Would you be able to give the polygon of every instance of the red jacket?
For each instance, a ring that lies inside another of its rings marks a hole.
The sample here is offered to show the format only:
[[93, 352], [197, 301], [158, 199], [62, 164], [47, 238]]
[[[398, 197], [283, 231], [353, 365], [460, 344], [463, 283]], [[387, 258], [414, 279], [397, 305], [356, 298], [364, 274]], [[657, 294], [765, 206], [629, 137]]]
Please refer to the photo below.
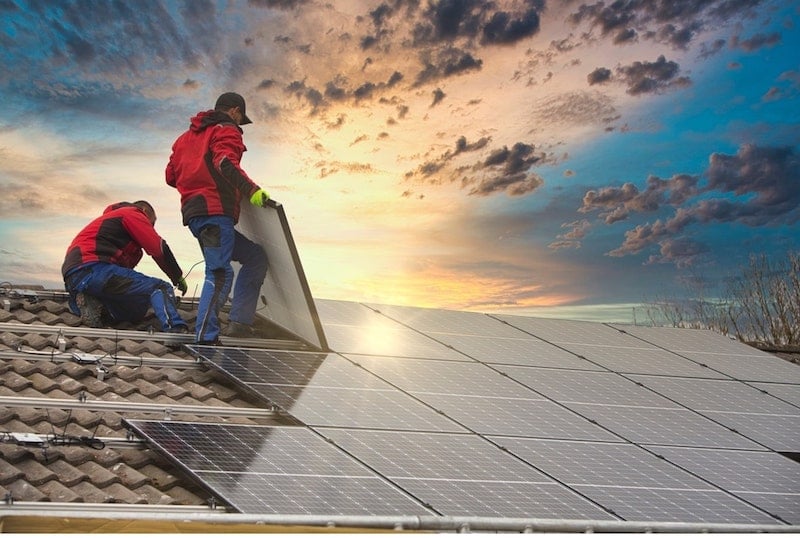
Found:
[[198, 113], [191, 119], [190, 128], [177, 139], [172, 147], [172, 153], [166, 168], [166, 183], [177, 189], [181, 196], [181, 207], [184, 225], [193, 217], [202, 216], [227, 215], [233, 218], [234, 222], [238, 222], [241, 196], [253, 196], [259, 188], [240, 167], [240, 161], [246, 149], [242, 139], [242, 130], [223, 112], [211, 110]]
[[70, 270], [92, 262], [105, 262], [132, 269], [138, 264], [143, 255], [142, 249], [148, 253], [175, 285], [182, 277], [182, 271], [166, 242], [158, 235], [144, 211], [138, 207], [128, 202], [120, 202], [108, 206], [100, 217], [96, 218], [79, 232], [68, 248], [62, 268], [62, 275], [66, 276]]

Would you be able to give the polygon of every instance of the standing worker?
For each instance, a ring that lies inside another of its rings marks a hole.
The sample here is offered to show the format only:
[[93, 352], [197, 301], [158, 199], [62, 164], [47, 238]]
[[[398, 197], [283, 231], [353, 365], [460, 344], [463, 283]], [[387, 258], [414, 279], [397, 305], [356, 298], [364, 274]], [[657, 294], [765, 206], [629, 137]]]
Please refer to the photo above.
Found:
[[141, 200], [132, 203], [121, 202], [108, 206], [103, 213], [80, 231], [69, 246], [62, 267], [65, 286], [70, 296], [70, 309], [91, 327], [102, 327], [106, 322], [142, 320], [151, 306], [163, 332], [189, 333], [188, 326], [176, 310], [174, 293], [169, 283], [158, 278], [150, 277], [133, 270], [143, 256], [143, 248], [184, 295], [188, 289], [180, 267], [167, 244], [155, 230], [156, 215], [151, 203]]
[[229, 316], [230, 322], [222, 335], [234, 337], [251, 337], [257, 335], [252, 327], [261, 286], [267, 272], [267, 257], [263, 249], [233, 228], [239, 219], [241, 197], [245, 197], [255, 206], [264, 207], [270, 195], [250, 179], [239, 164], [246, 148], [243, 142], [241, 125], [252, 123], [246, 114], [245, 100], [240, 94], [230, 92], [219, 95], [214, 110], [200, 112], [190, 119], [190, 128], [174, 141], [170, 158], [166, 168], [166, 182], [180, 193], [183, 224], [187, 226], [200, 243], [205, 263], [205, 278], [200, 298], [196, 328], [196, 343], [218, 345], [220, 332], [219, 313], [226, 301], [233, 283], [232, 260], [242, 264], [237, 277]]

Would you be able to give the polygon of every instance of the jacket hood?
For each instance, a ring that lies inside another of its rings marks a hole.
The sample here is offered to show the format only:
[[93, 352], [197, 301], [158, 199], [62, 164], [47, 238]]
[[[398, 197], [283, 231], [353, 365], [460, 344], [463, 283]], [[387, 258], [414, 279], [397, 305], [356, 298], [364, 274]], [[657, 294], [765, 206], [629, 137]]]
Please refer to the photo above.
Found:
[[114, 203], [106, 207], [102, 214], [104, 214], [117, 209], [128, 206], [137, 207], [132, 203], [123, 201], [121, 202]]
[[214, 110], [207, 110], [209, 111], [200, 112], [190, 119], [190, 130], [194, 132], [200, 132], [211, 126], [222, 124], [230, 124], [236, 127], [241, 132], [243, 132], [240, 126], [236, 125], [230, 116], [223, 112]]

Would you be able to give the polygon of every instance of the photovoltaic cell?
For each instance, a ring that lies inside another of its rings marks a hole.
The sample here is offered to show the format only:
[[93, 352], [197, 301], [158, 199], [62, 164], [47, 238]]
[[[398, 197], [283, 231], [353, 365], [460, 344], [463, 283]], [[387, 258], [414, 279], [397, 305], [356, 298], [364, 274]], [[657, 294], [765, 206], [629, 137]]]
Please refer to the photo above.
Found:
[[461, 361], [471, 361], [472, 359], [424, 335], [402, 326], [392, 327], [386, 327], [382, 325], [370, 326], [353, 326], [326, 324], [325, 329], [330, 349], [340, 353], [366, 354], [437, 359]]
[[796, 384], [770, 383], [750, 383], [748, 384], [783, 401], [800, 408], [800, 386]]
[[743, 435], [775, 451], [790, 452], [800, 452], [800, 414], [786, 415], [775, 415], [743, 413], [704, 412], [704, 414], [726, 426], [737, 431]]
[[243, 513], [339, 514], [349, 515], [427, 514], [431, 513], [410, 497], [306, 428], [300, 428], [143, 421], [129, 420], [127, 424], [150, 442], [153, 447], [202, 481], [234, 508]]

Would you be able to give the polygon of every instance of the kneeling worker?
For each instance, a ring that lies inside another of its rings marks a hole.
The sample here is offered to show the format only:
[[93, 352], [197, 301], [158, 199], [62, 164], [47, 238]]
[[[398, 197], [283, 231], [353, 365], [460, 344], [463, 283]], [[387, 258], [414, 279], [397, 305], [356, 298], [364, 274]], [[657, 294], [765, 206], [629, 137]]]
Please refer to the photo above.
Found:
[[121, 202], [108, 206], [100, 217], [95, 219], [79, 232], [68, 248], [62, 269], [66, 289], [70, 295], [70, 307], [73, 313], [80, 315], [84, 323], [92, 327], [102, 327], [106, 322], [129, 321], [141, 321], [151, 306], [163, 332], [189, 333], [188, 326], [178, 313], [172, 286], [166, 281], [145, 275], [133, 270], [146, 251], [184, 295], [188, 289], [180, 267], [167, 244], [155, 230], [156, 214], [151, 204], [142, 200], [131, 203]]

